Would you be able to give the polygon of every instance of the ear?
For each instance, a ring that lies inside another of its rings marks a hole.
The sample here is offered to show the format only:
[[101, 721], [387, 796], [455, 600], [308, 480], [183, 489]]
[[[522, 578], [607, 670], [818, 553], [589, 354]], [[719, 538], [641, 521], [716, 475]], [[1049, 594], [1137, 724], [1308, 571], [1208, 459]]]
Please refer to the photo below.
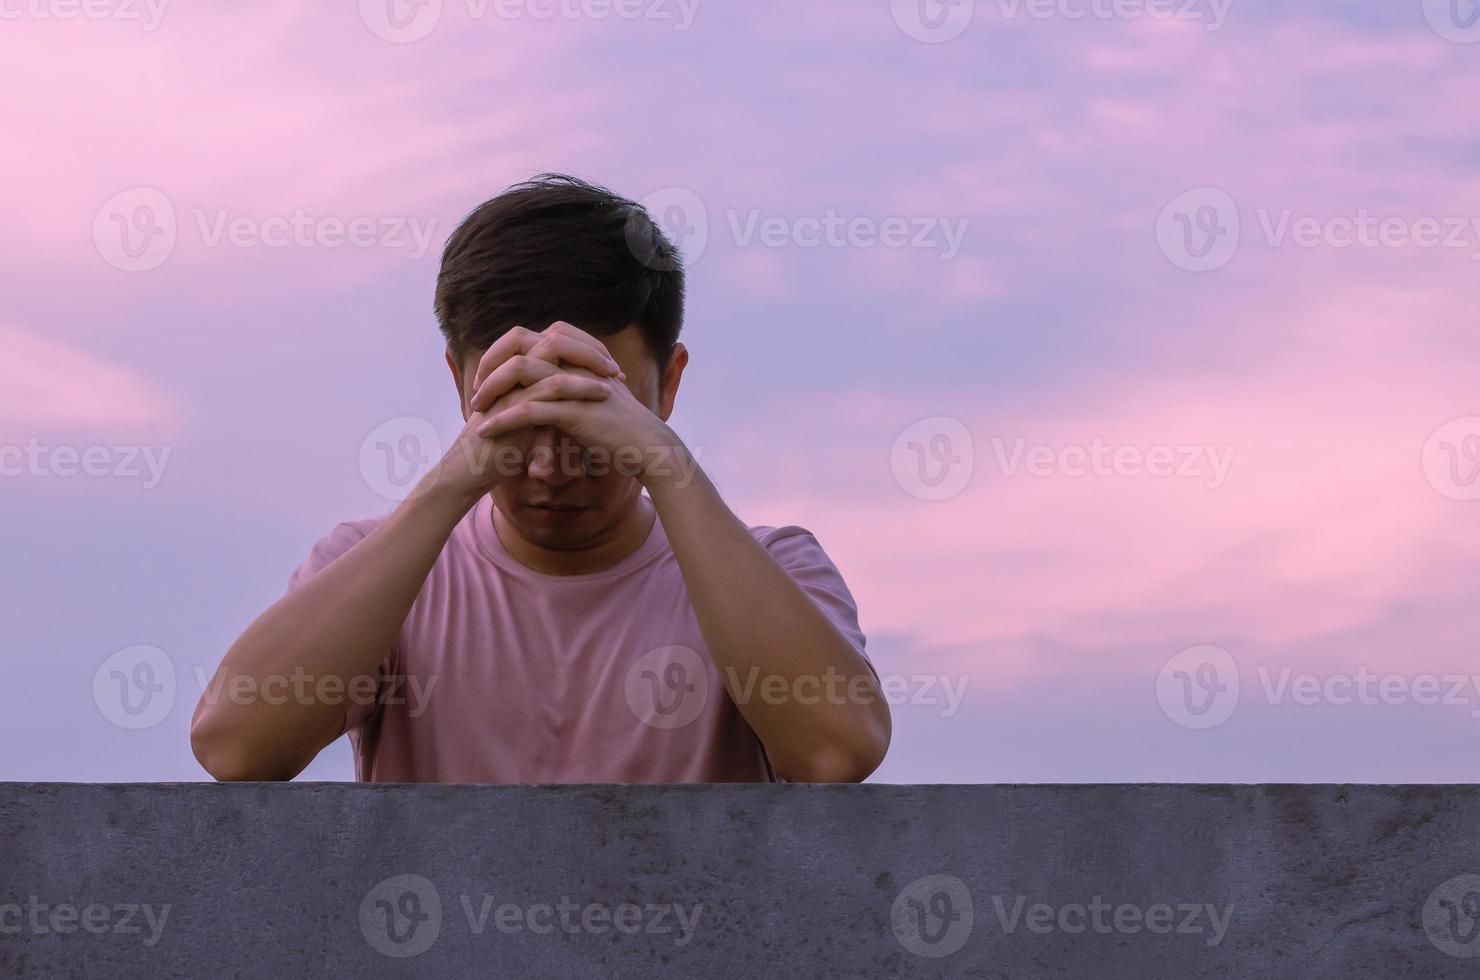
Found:
[[676, 343], [660, 381], [659, 402], [659, 417], [666, 422], [670, 417], [676, 401], [676, 397], [684, 370], [688, 362], [689, 356], [685, 346], [681, 343]]
[[449, 345], [446, 351], [446, 363], [451, 371], [458, 394], [464, 420], [468, 420], [469, 414], [467, 395], [464, 390], [464, 378], [462, 369]]

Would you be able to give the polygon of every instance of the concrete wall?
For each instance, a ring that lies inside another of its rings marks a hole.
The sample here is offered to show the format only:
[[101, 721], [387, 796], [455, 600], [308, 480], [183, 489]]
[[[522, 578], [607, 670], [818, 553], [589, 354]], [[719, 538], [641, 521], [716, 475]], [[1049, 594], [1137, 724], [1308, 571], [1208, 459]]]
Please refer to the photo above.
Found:
[[1047, 786], [923, 787], [397, 787], [336, 784], [148, 785], [0, 784], [0, 977], [650, 977], [745, 978], [902, 976], [1132, 978], [1440, 978], [1480, 976], [1480, 791], [1472, 787]]

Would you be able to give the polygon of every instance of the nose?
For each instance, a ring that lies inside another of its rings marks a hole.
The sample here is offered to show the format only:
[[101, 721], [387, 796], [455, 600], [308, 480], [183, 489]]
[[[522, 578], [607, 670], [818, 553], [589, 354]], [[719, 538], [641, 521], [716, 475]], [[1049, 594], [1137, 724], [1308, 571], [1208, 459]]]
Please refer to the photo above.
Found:
[[561, 486], [582, 475], [579, 449], [559, 430], [551, 426], [534, 427], [528, 452], [527, 474], [530, 478], [555, 487]]

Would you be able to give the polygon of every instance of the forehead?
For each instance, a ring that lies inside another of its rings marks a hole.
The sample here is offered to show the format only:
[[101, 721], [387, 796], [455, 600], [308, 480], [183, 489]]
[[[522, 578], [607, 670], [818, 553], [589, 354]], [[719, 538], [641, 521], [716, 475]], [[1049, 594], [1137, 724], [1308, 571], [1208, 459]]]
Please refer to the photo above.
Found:
[[629, 371], [636, 367], [656, 365], [640, 329], [634, 324], [615, 334], [604, 337], [598, 337], [616, 359]]

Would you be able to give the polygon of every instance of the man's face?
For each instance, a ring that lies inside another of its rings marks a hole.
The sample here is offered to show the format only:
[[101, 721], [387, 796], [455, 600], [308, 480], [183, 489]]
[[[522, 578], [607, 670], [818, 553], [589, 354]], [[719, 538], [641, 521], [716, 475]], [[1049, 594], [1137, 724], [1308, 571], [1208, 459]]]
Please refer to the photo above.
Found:
[[[526, 448], [519, 473], [505, 472], [493, 493], [498, 508], [523, 538], [538, 546], [566, 552], [593, 547], [612, 537], [637, 503], [641, 488], [629, 465], [623, 466], [604, 454], [587, 454], [585, 448], [554, 427], [532, 427], [520, 441]], [[671, 396], [664, 405], [664, 379], [637, 326], [630, 326], [617, 334], [599, 337], [625, 373], [625, 384], [638, 401], [665, 418], [671, 408]], [[482, 351], [474, 351], [464, 359], [462, 388], [466, 400]]]

